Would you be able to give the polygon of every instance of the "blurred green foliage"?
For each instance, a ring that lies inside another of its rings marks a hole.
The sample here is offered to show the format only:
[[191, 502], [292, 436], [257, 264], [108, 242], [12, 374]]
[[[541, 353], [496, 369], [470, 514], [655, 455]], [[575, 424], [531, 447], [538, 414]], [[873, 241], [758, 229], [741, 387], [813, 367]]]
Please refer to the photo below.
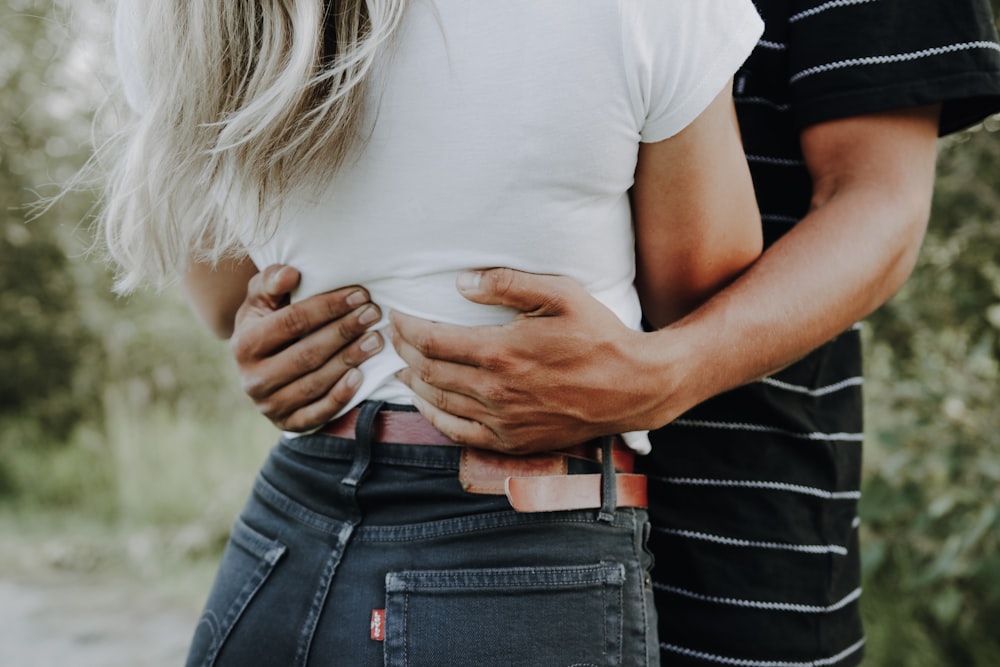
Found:
[[[114, 75], [108, 56], [109, 28], [107, 0], [0, 0], [0, 261], [0, 500], [93, 509], [107, 515], [135, 514], [136, 497], [122, 505], [120, 489], [133, 486], [146, 473], [116, 465], [124, 449], [108, 437], [125, 414], [139, 424], [151, 413], [168, 410], [175, 420], [209, 420], [250, 405], [238, 393], [225, 346], [211, 339], [196, 323], [176, 294], [143, 294], [124, 301], [111, 295], [109, 271], [88, 254], [93, 193], [82, 191], [62, 195], [44, 215], [32, 219], [32, 207], [52, 199], [80, 168], [89, 155], [93, 109], [100, 104]], [[159, 439], [140, 435], [133, 448]], [[150, 469], [141, 486], [164, 472]]]
[[[206, 544], [216, 548], [272, 435], [238, 391], [227, 348], [204, 333], [175, 294], [139, 295], [127, 301], [112, 298], [105, 268], [86, 258], [86, 218], [92, 201], [85, 195], [70, 195], [40, 219], [26, 223], [26, 205], [54, 192], [86, 159], [91, 110], [114, 75], [95, 47], [108, 41], [104, 0], [0, 0], [0, 335], [0, 508], [62, 508], [119, 522], [178, 524], [193, 521], [209, 530]], [[869, 665], [893, 666], [1000, 665], [1000, 416], [1000, 118], [942, 143], [932, 223], [918, 267], [901, 293], [869, 320], [866, 336], [868, 435], [862, 514]]]
[[[48, 166], [57, 161], [65, 169], [78, 167], [80, 150], [69, 142], [81, 142], [87, 135], [87, 119], [82, 114], [73, 120], [73, 105], [66, 106], [48, 82], [58, 79], [57, 45], [65, 41], [65, 32], [59, 25], [35, 15], [42, 3], [8, 3], [21, 12], [5, 15], [0, 23], [0, 91], [0, 203], [0, 336], [0, 420], [27, 418], [45, 435], [63, 441], [77, 421], [100, 408], [95, 399], [100, 366], [96, 338], [81, 314], [77, 281], [54, 217], [29, 225], [24, 222], [26, 207], [38, 198], [39, 180], [56, 178]], [[69, 205], [63, 213], [80, 215]]]
[[[912, 667], [1000, 665], [1000, 449], [1000, 251], [1000, 117], [968, 132], [942, 141], [931, 223], [917, 269], [898, 295], [869, 319], [866, 397], [868, 432], [865, 485], [861, 506], [865, 584], [863, 603], [869, 637], [869, 665]], [[1000, 2], [992, 0], [994, 15], [1000, 17]]]
[[866, 487], [861, 506], [867, 590], [872, 652], [885, 651], [876, 665], [1000, 665], [1000, 523], [1000, 252], [1000, 121], [994, 119], [972, 132], [942, 143], [932, 221], [918, 267], [900, 294], [871, 318], [867, 362], [868, 431]]

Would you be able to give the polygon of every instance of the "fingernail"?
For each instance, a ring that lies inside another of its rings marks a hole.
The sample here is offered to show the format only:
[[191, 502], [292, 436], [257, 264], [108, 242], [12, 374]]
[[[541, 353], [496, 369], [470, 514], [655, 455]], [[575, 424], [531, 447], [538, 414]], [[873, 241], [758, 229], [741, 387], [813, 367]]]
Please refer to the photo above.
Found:
[[359, 290], [353, 292], [347, 297], [346, 302], [351, 308], [356, 307], [361, 305], [367, 301], [367, 298], [364, 292]]
[[374, 306], [369, 306], [360, 313], [358, 320], [361, 325], [366, 326], [376, 322], [379, 318], [379, 314], [377, 310]]
[[376, 334], [370, 334], [361, 341], [360, 347], [362, 351], [369, 353], [378, 349], [381, 345], [380, 337]]
[[361, 383], [363, 375], [357, 368], [350, 368], [344, 376], [344, 380], [349, 387], [353, 388], [357, 388]]
[[464, 291], [472, 291], [478, 289], [482, 278], [482, 273], [477, 271], [459, 273], [457, 280], [457, 288]]

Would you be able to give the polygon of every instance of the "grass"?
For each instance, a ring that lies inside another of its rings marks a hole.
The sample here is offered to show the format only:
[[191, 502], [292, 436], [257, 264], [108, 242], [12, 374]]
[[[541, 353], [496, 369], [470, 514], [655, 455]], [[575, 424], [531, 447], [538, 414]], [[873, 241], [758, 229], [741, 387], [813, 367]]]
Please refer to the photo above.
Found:
[[[0, 451], [6, 479], [15, 481], [14, 493], [0, 499], [0, 566], [6, 577], [21, 581], [57, 578], [101, 587], [111, 582], [134, 587], [150, 599], [196, 612], [207, 593], [231, 525], [245, 499], [256, 471], [278, 436], [272, 426], [256, 413], [232, 382], [232, 390], [206, 392], [199, 400], [162, 401], [122, 384], [107, 390], [103, 428], [79, 427], [68, 444], [59, 447], [27, 444], [36, 436], [31, 429], [3, 423], [0, 433]], [[954, 636], [937, 636], [927, 616], [943, 598], [928, 599], [906, 583], [909, 577], [895, 561], [868, 572], [862, 604], [868, 638], [866, 666], [873, 667], [941, 667], [1000, 664], [1000, 649], [985, 621], [980, 631], [953, 632]], [[874, 437], [868, 462], [870, 473], [887, 456]], [[872, 551], [881, 541], [865, 540], [869, 565], [880, 561]], [[959, 636], [971, 640], [956, 649]]]
[[202, 603], [235, 515], [240, 511], [256, 472], [278, 432], [244, 400], [235, 400], [226, 418], [211, 418], [193, 404], [181, 408], [150, 404], [138, 406], [133, 396], [109, 391], [104, 432], [85, 426], [77, 429], [68, 444], [56, 447], [34, 443], [27, 432], [5, 424], [0, 452], [6, 452], [5, 475], [14, 490], [0, 500], [0, 564], [6, 577], [24, 580], [70, 577], [82, 582], [113, 578], [143, 583], [154, 597], [189, 607]]

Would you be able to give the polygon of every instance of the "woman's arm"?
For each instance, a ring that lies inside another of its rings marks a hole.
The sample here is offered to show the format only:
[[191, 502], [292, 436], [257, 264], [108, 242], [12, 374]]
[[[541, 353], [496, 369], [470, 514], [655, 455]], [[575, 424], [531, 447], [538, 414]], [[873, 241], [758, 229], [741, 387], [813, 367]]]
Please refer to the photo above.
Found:
[[189, 305], [202, 322], [219, 338], [228, 339], [233, 333], [237, 311], [245, 299], [249, 280], [258, 273], [258, 269], [249, 257], [239, 259], [223, 259], [213, 266], [203, 263], [191, 262], [182, 279], [182, 285]]
[[730, 90], [728, 85], [699, 117], [678, 134], [663, 141], [641, 144], [632, 196], [636, 238], [637, 286], [647, 321], [658, 329], [679, 319], [696, 308], [743, 272], [762, 252], [762, 239], [760, 217], [740, 137]]

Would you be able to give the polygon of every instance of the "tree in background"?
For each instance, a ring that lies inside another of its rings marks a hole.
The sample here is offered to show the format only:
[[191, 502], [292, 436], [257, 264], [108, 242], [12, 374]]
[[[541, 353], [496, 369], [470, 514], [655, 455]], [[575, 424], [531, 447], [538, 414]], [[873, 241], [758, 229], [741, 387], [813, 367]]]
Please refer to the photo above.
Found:
[[[154, 409], [185, 413], [185, 419], [216, 419], [232, 406], [239, 387], [225, 372], [228, 353], [197, 326], [176, 294], [141, 294], [124, 301], [113, 296], [108, 269], [88, 253], [94, 192], [70, 191], [40, 217], [31, 219], [31, 210], [71, 181], [91, 153], [93, 114], [116, 79], [108, 48], [111, 24], [107, 0], [0, 0], [0, 203], [0, 452], [0, 498], [23, 498], [74, 505], [104, 497], [97, 505], [124, 502], [118, 488], [128, 480], [111, 478], [134, 475], [115, 460], [123, 451], [141, 450], [147, 442], [115, 443], [105, 423], [125, 416], [138, 421]], [[115, 123], [113, 114], [101, 116], [101, 123]]]
[[[67, 240], [75, 225], [63, 228], [60, 216], [52, 215], [29, 224], [24, 220], [30, 205], [39, 199], [38, 183], [67, 177], [79, 163], [72, 158], [82, 152], [82, 141], [87, 135], [87, 118], [78, 101], [71, 99], [69, 90], [53, 88], [53, 83], [63, 78], [65, 31], [59, 24], [45, 18], [50, 2], [7, 2], [9, 9], [0, 21], [0, 150], [0, 328], [0, 421], [34, 425], [48, 442], [63, 441], [84, 415], [100, 413], [94, 383], [100, 367], [95, 335], [81, 311], [80, 276], [67, 256]], [[72, 219], [81, 218], [80, 202], [67, 201], [59, 213]], [[0, 456], [1, 471], [6, 456]]]
[[[87, 156], [91, 109], [104, 93], [89, 81], [110, 80], [109, 64], [67, 33], [66, 1], [0, 0], [0, 441], [0, 501], [34, 493], [42, 479], [54, 490], [44, 498], [64, 504], [101, 496], [124, 507], [172, 474], [186, 480], [205, 468], [204, 459], [219, 442], [192, 444], [176, 463], [156, 458], [152, 477], [143, 477], [120, 462], [154, 448], [146, 438], [111, 436], [104, 416], [124, 412], [139, 419], [152, 410], [196, 421], [199, 434], [209, 422], [230, 427], [241, 418], [233, 405], [247, 405], [227, 368], [228, 351], [199, 329], [178, 299], [140, 294], [126, 303], [111, 296], [108, 276], [98, 262], [85, 258], [87, 197], [70, 197], [39, 220], [25, 223], [26, 205], [35, 202], [47, 183], [64, 183]], [[866, 582], [863, 600], [869, 635], [869, 665], [911, 667], [1000, 664], [1000, 422], [1000, 119], [942, 143], [933, 218], [917, 270], [899, 295], [869, 319], [867, 354], [868, 432], [865, 491], [861, 505]], [[106, 2], [74, 0], [73, 30], [95, 44], [107, 41]], [[79, 457], [69, 459], [74, 476], [59, 482], [50, 458], [35, 459], [35, 449], [87, 454], [90, 467], [81, 475]], [[184, 496], [193, 513], [203, 512], [215, 483], [199, 477]], [[105, 447], [73, 434], [91, 428]], [[127, 476], [135, 477], [135, 493], [121, 493]], [[126, 470], [110, 479], [107, 470]], [[247, 448], [238, 441], [229, 452]], [[992, 0], [999, 17], [1000, 0]]]
[[[976, 129], [942, 142], [931, 222], [917, 268], [899, 295], [869, 319], [867, 405], [866, 485], [861, 505], [868, 623], [870, 664], [907, 666], [1000, 665], [1000, 409], [1000, 143], [1000, 116]], [[1000, 18], [1000, 2], [993, 0], [994, 15]]]

